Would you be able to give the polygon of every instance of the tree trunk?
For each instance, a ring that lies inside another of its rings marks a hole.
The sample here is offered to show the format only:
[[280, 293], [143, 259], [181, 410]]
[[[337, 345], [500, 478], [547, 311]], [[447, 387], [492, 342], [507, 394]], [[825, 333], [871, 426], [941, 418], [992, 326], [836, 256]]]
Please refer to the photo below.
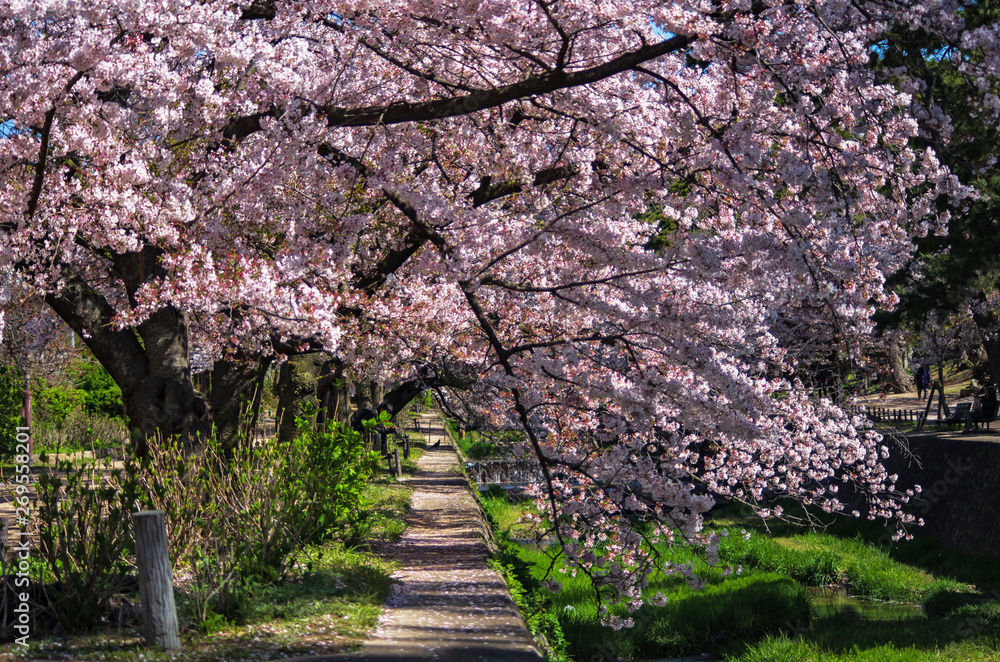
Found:
[[[152, 435], [179, 436], [187, 440], [211, 433], [211, 421], [206, 400], [194, 389], [190, 371], [187, 315], [168, 305], [159, 309], [135, 329], [116, 330], [113, 309], [103, 297], [72, 270], [63, 268], [64, 289], [46, 296], [46, 302], [82, 338], [97, 359], [108, 371], [122, 392], [134, 449], [140, 455], [147, 451], [146, 440]], [[132, 274], [144, 274], [143, 268], [132, 266], [132, 261], [156, 263], [155, 254], [144, 253], [119, 257], [122, 265], [132, 267], [122, 272], [130, 297], [143, 279]]]
[[384, 394], [384, 389], [381, 383], [373, 381], [364, 381], [359, 383], [357, 389], [357, 407], [359, 411], [365, 407], [375, 409], [381, 404]]
[[144, 454], [146, 450], [146, 439], [158, 434], [170, 437], [178, 435], [187, 443], [198, 437], [204, 438], [211, 434], [211, 419], [205, 398], [194, 389], [190, 371], [187, 315], [170, 306], [157, 311], [137, 328], [144, 343], [147, 373], [134, 388], [122, 391], [125, 407], [133, 433], [133, 441], [137, 453]]
[[887, 354], [889, 366], [889, 373], [888, 377], [889, 385], [893, 392], [899, 394], [909, 392], [913, 387], [913, 381], [908, 373], [906, 366], [905, 345], [901, 342], [896, 341], [888, 343]]
[[303, 415], [306, 403], [310, 403], [318, 409], [318, 404], [316, 396], [318, 379], [324, 362], [324, 357], [318, 353], [291, 356], [281, 369], [278, 382], [278, 412], [276, 416], [278, 442], [287, 442], [294, 438], [297, 428], [296, 419]]
[[995, 313], [987, 312], [973, 313], [973, 319], [980, 333], [984, 349], [988, 358], [994, 384], [1000, 385], [1000, 324]]
[[324, 424], [330, 420], [346, 425], [349, 421], [351, 415], [350, 402], [350, 380], [346, 373], [344, 364], [335, 358], [326, 361], [321, 369], [317, 387], [317, 397], [320, 401], [321, 415], [320, 423]]
[[256, 426], [264, 387], [264, 382], [270, 358], [251, 355], [242, 351], [237, 351], [233, 355], [220, 360], [214, 364], [211, 377], [210, 401], [212, 406], [212, 416], [216, 431], [216, 437], [225, 453], [229, 453], [240, 443], [251, 439]]

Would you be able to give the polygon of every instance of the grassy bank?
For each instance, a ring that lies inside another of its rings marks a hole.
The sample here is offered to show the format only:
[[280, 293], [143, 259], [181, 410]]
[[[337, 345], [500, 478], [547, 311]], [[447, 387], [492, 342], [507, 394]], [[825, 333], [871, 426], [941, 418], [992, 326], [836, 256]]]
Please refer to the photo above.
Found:
[[[892, 544], [883, 528], [854, 520], [835, 520], [823, 531], [811, 531], [781, 523], [765, 525], [744, 509], [724, 508], [709, 521], [709, 527], [727, 531], [720, 552], [721, 563], [743, 568], [740, 575], [724, 577], [720, 570], [701, 567], [707, 586], [694, 592], [676, 578], [654, 577], [645, 595], [647, 603], [631, 616], [635, 627], [615, 631], [601, 625], [596, 600], [586, 578], [556, 573], [564, 588], [553, 596], [539, 586], [551, 558], [542, 550], [512, 542], [525, 534], [517, 520], [523, 505], [510, 503], [495, 492], [483, 499], [502, 545], [496, 561], [524, 588], [533, 615], [544, 614], [545, 637], [566, 643], [550, 660], [624, 660], [666, 658], [706, 653], [731, 662], [919, 662], [926, 660], [983, 660], [1000, 662], [1000, 603], [995, 592], [1000, 574], [996, 560], [953, 554], [926, 540]], [[826, 616], [811, 609], [806, 587], [836, 585], [867, 599], [921, 604], [901, 617], [899, 611], [845, 608]], [[675, 564], [696, 560], [697, 553], [683, 547], [662, 550]], [[668, 597], [665, 607], [653, 607], [648, 599], [658, 590]]]

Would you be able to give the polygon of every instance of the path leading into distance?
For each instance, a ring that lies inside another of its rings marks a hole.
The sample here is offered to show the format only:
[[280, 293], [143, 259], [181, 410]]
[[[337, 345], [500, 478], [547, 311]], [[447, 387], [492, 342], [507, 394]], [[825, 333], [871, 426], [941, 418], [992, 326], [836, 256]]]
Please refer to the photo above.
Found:
[[[488, 551], [482, 537], [481, 519], [466, 481], [458, 469], [458, 457], [445, 434], [440, 420], [427, 415], [420, 419], [422, 429], [433, 423], [427, 450], [418, 461], [418, 472], [408, 480], [414, 488], [411, 510], [407, 518], [408, 528], [399, 542], [387, 550], [388, 555], [401, 563], [393, 578], [399, 581], [390, 595], [377, 629], [357, 654], [350, 657], [358, 662], [394, 661], [489, 662], [540, 662], [540, 657], [501, 576], [486, 566]], [[438, 439], [442, 442], [439, 448], [429, 448]]]

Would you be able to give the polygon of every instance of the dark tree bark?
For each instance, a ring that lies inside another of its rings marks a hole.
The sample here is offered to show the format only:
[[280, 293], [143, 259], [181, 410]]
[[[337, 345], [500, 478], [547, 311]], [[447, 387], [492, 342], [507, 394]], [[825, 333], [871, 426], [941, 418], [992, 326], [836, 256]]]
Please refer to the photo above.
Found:
[[[135, 452], [141, 455], [147, 451], [147, 439], [155, 435], [172, 436], [179, 435], [187, 441], [211, 433], [211, 419], [206, 399], [195, 391], [191, 378], [188, 342], [188, 316], [169, 305], [159, 309], [135, 329], [116, 330], [113, 323], [114, 311], [105, 299], [73, 271], [65, 267], [62, 274], [65, 285], [61, 291], [46, 296], [46, 301], [83, 340], [121, 389]], [[148, 273], [141, 266], [144, 261], [156, 262], [156, 256], [145, 252], [118, 257], [118, 264], [126, 269], [121, 274], [131, 296]]]
[[905, 345], [901, 342], [894, 342], [889, 344], [887, 351], [887, 355], [889, 366], [889, 373], [888, 377], [889, 385], [893, 392], [897, 394], [906, 393], [913, 389], [913, 381], [908, 372], [905, 365]]
[[346, 425], [349, 421], [351, 415], [350, 402], [350, 380], [346, 373], [344, 363], [337, 359], [328, 359], [320, 370], [320, 376], [317, 383], [317, 397], [320, 403], [320, 409], [321, 417], [319, 423], [323, 424], [331, 420]]
[[296, 431], [296, 418], [302, 416], [307, 402], [318, 408], [317, 393], [317, 385], [324, 362], [324, 357], [318, 353], [310, 353], [291, 356], [281, 369], [278, 382], [278, 412], [276, 416], [278, 442], [287, 442], [294, 438]]
[[257, 422], [267, 369], [271, 361], [269, 357], [254, 356], [239, 350], [231, 356], [220, 360], [215, 363], [212, 371], [210, 397], [214, 425], [217, 439], [227, 454], [242, 441], [251, 439]]
[[1000, 321], [996, 313], [984, 312], [973, 313], [973, 319], [979, 330], [983, 345], [990, 365], [993, 383], [1000, 385]]
[[356, 395], [356, 402], [358, 410], [369, 408], [375, 409], [382, 402], [384, 391], [382, 384], [376, 381], [365, 381], [357, 384]]
[[397, 385], [385, 393], [381, 404], [385, 406], [391, 416], [395, 416], [410, 402], [421, 394], [428, 386], [424, 379], [413, 379]]

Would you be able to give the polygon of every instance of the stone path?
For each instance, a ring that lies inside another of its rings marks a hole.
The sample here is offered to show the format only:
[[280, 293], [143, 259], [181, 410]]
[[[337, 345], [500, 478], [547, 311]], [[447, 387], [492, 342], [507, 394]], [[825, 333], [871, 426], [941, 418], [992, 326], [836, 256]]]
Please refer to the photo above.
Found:
[[[388, 550], [389, 555], [400, 562], [401, 568], [392, 576], [400, 582], [393, 588], [376, 632], [357, 654], [336, 658], [368, 662], [401, 660], [453, 662], [540, 662], [540, 657], [501, 576], [486, 566], [488, 551], [483, 539], [481, 519], [465, 480], [457, 470], [458, 458], [448, 439], [441, 434], [442, 422], [426, 416], [420, 421], [423, 429], [433, 420], [438, 433], [431, 435], [427, 450], [418, 462], [418, 472], [408, 480], [414, 487], [412, 507], [407, 519], [409, 527], [399, 542]], [[428, 447], [441, 439], [440, 448]]]

